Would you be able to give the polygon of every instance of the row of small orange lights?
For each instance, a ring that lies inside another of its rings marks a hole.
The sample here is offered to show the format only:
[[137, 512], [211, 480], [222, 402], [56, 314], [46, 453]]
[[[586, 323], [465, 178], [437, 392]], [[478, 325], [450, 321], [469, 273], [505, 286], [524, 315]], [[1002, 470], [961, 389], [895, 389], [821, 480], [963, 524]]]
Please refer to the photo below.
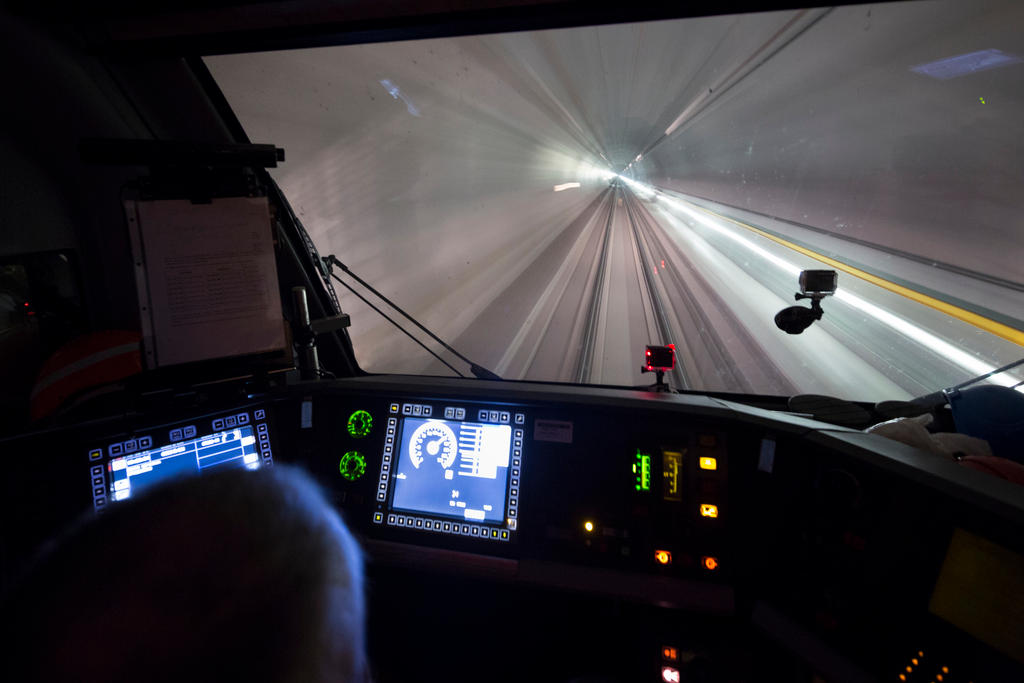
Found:
[[[661, 549], [655, 550], [654, 556], [657, 563], [664, 566], [670, 565], [672, 561], [672, 556], [670, 551]], [[716, 570], [719, 566], [719, 562], [715, 556], [702, 556], [701, 563], [704, 568], [710, 571]], [[595, 527], [594, 522], [587, 519], [584, 523], [584, 529], [588, 534], [593, 532]]]
[[[923, 659], [924, 655], [923, 651], [918, 651], [917, 656], [910, 659], [910, 665], [905, 667], [906, 673], [900, 673], [898, 677], [900, 681], [907, 681], [907, 674], [913, 673], [915, 667], [919, 665], [921, 659]], [[936, 674], [934, 681], [940, 683], [944, 680], [944, 674], [948, 675], [950, 669], [946, 666], [941, 666], [941, 673]]]
[[[660, 564], [666, 566], [671, 564], [672, 560], [672, 556], [670, 551], [660, 549], [655, 551], [655, 560]], [[719, 562], [715, 556], [701, 556], [701, 563], [704, 568], [710, 571], [716, 570], [719, 566]]]

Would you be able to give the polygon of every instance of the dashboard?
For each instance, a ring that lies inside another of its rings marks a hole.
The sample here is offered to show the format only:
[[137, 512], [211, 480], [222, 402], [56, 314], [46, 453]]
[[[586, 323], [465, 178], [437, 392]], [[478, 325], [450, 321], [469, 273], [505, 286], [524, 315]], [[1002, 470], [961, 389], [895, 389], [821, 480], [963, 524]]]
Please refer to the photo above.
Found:
[[296, 384], [265, 392], [242, 386], [226, 392], [157, 397], [109, 417], [5, 441], [4, 513], [20, 522], [4, 534], [4, 582], [7, 589], [35, 549], [81, 515], [100, 514], [167, 478], [226, 468], [257, 469], [283, 463], [299, 465], [314, 475], [359, 538], [368, 556], [371, 654], [380, 681], [444, 677], [448, 680], [672, 681], [693, 680], [822, 680], [975, 681], [1021, 680], [1024, 668], [1024, 502], [1017, 486], [891, 441], [794, 415], [696, 394], [665, 394], [619, 389], [396, 376], [380, 376]]

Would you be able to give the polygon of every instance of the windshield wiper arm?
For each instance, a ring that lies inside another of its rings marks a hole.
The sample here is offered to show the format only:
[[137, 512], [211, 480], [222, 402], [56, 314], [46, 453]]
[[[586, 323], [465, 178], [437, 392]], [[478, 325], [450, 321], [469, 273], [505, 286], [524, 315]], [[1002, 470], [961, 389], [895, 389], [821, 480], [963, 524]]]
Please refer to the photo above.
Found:
[[393, 302], [353, 272], [334, 255], [331, 254], [321, 258], [329, 273], [337, 280], [390, 322], [426, 349], [448, 367], [461, 376], [459, 372], [433, 352], [394, 321], [360, 295], [331, 270], [331, 266], [337, 266], [356, 281], [407, 319], [437, 342], [445, 349], [469, 365], [471, 373], [479, 379], [498, 380], [503, 379], [491, 371], [471, 361], [453, 348]]
[[[935, 402], [946, 403], [946, 397], [945, 392], [957, 390], [976, 383], [995, 375], [1005, 372], [1018, 366], [1024, 365], [1024, 357], [1018, 360], [983, 374], [960, 383], [952, 387], [912, 399], [912, 403], [917, 403], [930, 404]], [[1010, 388], [1020, 387], [1019, 383]]]

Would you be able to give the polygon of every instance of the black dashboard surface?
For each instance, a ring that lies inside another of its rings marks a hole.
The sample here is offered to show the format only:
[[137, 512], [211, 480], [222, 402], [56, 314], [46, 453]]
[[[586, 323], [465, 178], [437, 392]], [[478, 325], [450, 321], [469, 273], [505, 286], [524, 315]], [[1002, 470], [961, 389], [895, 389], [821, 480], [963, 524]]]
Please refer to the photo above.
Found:
[[[988, 615], [1008, 637], [997, 636], [948, 605], [952, 578], [951, 549], [989, 543], [1019, 559], [1024, 510], [1017, 486], [882, 438], [706, 396], [538, 384], [385, 376], [301, 384], [274, 391], [162, 397], [109, 418], [5, 441], [5, 514], [20, 521], [4, 534], [4, 583], [8, 589], [35, 550], [75, 518], [99, 512], [129, 493], [125, 470], [141, 477], [186, 450], [238, 445], [238, 466], [300, 465], [314, 475], [364, 544], [369, 561], [371, 649], [381, 681], [444, 677], [450, 680], [572, 679], [595, 674], [603, 680], [810, 680], [815, 674], [830, 680], [1015, 680], [1021, 674], [1020, 619], [1007, 612]], [[991, 590], [967, 584], [964, 601], [983, 604]]]

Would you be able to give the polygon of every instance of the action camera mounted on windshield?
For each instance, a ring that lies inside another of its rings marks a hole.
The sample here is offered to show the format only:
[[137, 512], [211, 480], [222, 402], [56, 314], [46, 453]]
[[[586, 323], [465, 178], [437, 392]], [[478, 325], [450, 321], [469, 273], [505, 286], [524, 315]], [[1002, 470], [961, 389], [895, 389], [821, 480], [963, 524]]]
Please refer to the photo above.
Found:
[[798, 300], [804, 298], [820, 299], [826, 296], [834, 294], [837, 288], [837, 272], [833, 270], [806, 270], [801, 272], [799, 278], [799, 282], [801, 293], [795, 297]]
[[782, 330], [789, 334], [800, 334], [815, 321], [821, 319], [823, 315], [823, 310], [820, 303], [823, 298], [834, 294], [837, 288], [838, 277], [835, 270], [806, 270], [801, 272], [799, 278], [800, 292], [794, 295], [796, 300], [811, 299], [811, 307], [794, 306], [783, 309], [774, 318], [776, 325]]

